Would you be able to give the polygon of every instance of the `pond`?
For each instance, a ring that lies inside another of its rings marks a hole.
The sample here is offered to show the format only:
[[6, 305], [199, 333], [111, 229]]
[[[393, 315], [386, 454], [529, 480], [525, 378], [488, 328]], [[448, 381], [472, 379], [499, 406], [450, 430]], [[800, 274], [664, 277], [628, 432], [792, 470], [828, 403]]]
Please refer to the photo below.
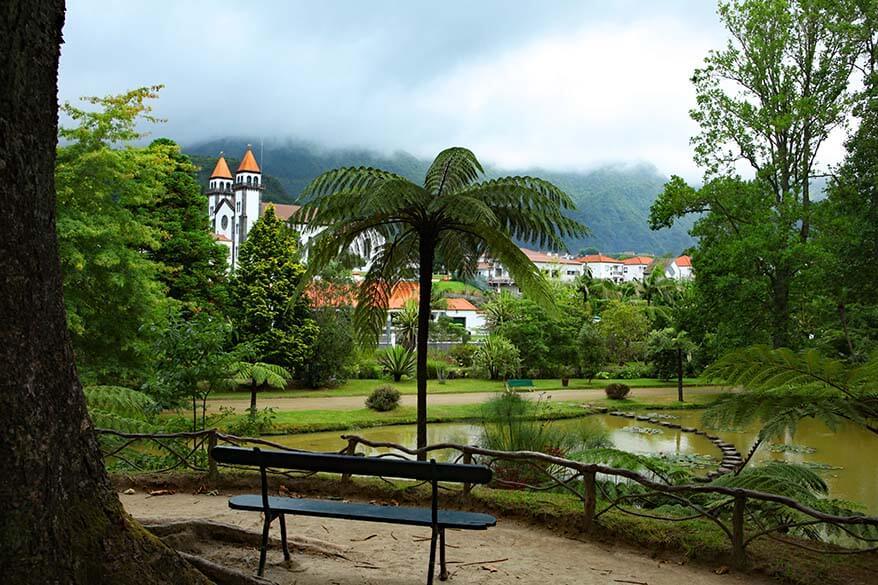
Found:
[[[817, 469], [829, 486], [831, 496], [861, 503], [869, 514], [878, 514], [878, 440], [866, 431], [848, 423], [833, 431], [816, 421], [806, 420], [799, 425], [796, 435], [760, 448], [755, 459], [759, 461], [774, 459], [810, 465]], [[689, 457], [703, 461], [703, 456], [712, 456], [718, 465], [721, 453], [706, 437], [638, 421], [606, 415], [592, 415], [585, 418], [556, 421], [551, 424], [573, 431], [580, 424], [602, 425], [608, 432], [616, 448], [635, 453]], [[428, 444], [447, 442], [463, 444], [479, 444], [481, 426], [471, 423], [444, 423], [428, 425]], [[340, 439], [341, 432], [324, 432], [270, 437], [274, 441], [294, 448], [315, 451], [339, 451], [347, 444]], [[386, 441], [413, 447], [417, 441], [415, 425], [399, 425], [349, 431], [373, 441]], [[750, 428], [711, 432], [734, 446], [745, 456], [759, 429], [755, 425]], [[661, 411], [659, 417], [676, 417], [670, 420], [683, 426], [701, 427], [701, 411]], [[660, 431], [654, 434], [631, 432], [634, 426]], [[437, 460], [449, 455], [438, 453]]]

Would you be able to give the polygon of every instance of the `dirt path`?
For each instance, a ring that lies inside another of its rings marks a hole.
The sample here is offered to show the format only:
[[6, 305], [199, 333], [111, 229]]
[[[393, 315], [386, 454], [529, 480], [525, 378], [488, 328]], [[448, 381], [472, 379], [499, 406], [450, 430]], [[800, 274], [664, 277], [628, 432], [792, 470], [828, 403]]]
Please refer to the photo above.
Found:
[[[703, 585], [767, 585], [772, 582], [763, 578], [733, 574], [717, 575], [708, 567], [686, 565], [653, 559], [633, 551], [560, 537], [548, 531], [500, 518], [496, 527], [485, 531], [448, 531], [448, 563], [452, 584], [505, 584], [600, 585], [638, 584], [645, 585], [677, 585], [684, 583]], [[429, 550], [428, 529], [317, 518], [289, 517], [290, 536], [314, 539], [343, 547], [345, 558], [335, 558], [293, 551], [293, 562], [285, 564], [279, 550], [269, 550], [266, 577], [283, 585], [350, 585], [371, 584], [398, 585], [424, 582]], [[151, 498], [139, 492], [132, 495], [119, 494], [123, 505], [134, 517], [175, 519], [200, 518], [225, 522], [258, 532], [261, 528], [260, 514], [234, 511], [227, 507], [227, 494], [216, 496], [179, 494]], [[224, 548], [199, 551], [254, 573], [258, 562], [258, 550]]]
[[[281, 411], [310, 410], [352, 410], [364, 407], [365, 396], [346, 396], [342, 397], [307, 397], [259, 398], [259, 408], [271, 407]], [[497, 392], [477, 392], [454, 394], [434, 394], [428, 396], [428, 405], [455, 405], [478, 404], [496, 396]], [[547, 392], [554, 400], [575, 401], [592, 401], [602, 399], [605, 395], [603, 389], [580, 389], [578, 390], [556, 390]], [[658, 401], [665, 399], [669, 401], [676, 400], [676, 388], [634, 388], [631, 393], [638, 398], [648, 398]], [[240, 399], [225, 399], [209, 400], [208, 407], [211, 412], [217, 412], [222, 407], [245, 409], [249, 404], [249, 395], [242, 394]], [[696, 393], [700, 395], [720, 394], [728, 390], [720, 387], [691, 387], [684, 390], [688, 393]], [[401, 397], [401, 405], [416, 407], [416, 395], [406, 394]], [[535, 399], [541, 396], [542, 392], [522, 393], [527, 398]]]

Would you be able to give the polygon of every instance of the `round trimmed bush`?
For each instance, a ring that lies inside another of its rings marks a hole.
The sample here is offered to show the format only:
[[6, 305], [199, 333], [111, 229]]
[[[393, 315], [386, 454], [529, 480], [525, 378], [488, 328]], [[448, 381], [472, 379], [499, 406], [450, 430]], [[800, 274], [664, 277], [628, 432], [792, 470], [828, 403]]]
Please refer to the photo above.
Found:
[[365, 403], [368, 408], [380, 412], [384, 412], [392, 410], [398, 407], [400, 400], [400, 392], [392, 386], [388, 385], [377, 386], [368, 397]]
[[619, 383], [611, 383], [606, 386], [605, 391], [607, 397], [611, 399], [618, 400], [624, 399], [628, 395], [630, 391], [630, 387], [628, 385]]

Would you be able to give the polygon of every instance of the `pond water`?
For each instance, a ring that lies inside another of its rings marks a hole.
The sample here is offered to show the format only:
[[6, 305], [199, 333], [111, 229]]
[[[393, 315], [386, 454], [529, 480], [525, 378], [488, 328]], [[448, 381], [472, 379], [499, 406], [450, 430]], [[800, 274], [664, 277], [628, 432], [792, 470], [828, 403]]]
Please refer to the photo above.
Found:
[[[795, 437], [788, 437], [771, 445], [762, 445], [755, 458], [758, 462], [771, 459], [814, 465], [818, 471], [828, 484], [831, 496], [861, 503], [869, 514], [878, 514], [878, 439], [855, 425], [844, 425], [833, 431], [816, 421], [806, 420], [799, 425]], [[640, 421], [604, 415], [594, 415], [577, 419], [562, 420], [549, 423], [574, 432], [577, 426], [586, 424], [603, 426], [609, 433], [616, 448], [635, 453], [689, 456], [713, 456], [718, 465], [721, 455], [718, 449], [705, 437]], [[445, 423], [428, 425], [428, 444], [447, 442], [478, 445], [481, 433], [480, 425], [469, 423]], [[270, 437], [274, 441], [294, 448], [315, 451], [339, 451], [347, 444], [340, 438], [341, 432], [325, 432]], [[413, 447], [417, 441], [415, 425], [400, 425], [348, 431], [370, 440], [391, 442]], [[745, 456], [759, 430], [755, 426], [732, 431], [710, 431], [732, 445]], [[701, 411], [661, 411], [659, 417], [676, 417], [670, 420], [684, 426], [701, 427]], [[633, 426], [659, 430], [656, 434], [629, 432]], [[446, 459], [450, 454], [436, 453], [437, 460]]]

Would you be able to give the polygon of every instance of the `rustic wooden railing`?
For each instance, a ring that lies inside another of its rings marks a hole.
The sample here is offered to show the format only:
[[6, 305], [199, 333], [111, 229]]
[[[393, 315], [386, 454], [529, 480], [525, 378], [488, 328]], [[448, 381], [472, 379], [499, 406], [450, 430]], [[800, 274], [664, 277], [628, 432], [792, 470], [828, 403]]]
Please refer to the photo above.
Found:
[[[669, 522], [703, 519], [716, 525], [728, 538], [734, 562], [739, 565], [746, 564], [746, 547], [758, 538], [769, 538], [782, 543], [825, 554], [854, 554], [878, 551], [878, 517], [863, 515], [836, 515], [812, 508], [786, 496], [748, 489], [708, 484], [667, 484], [632, 470], [593, 463], [576, 461], [544, 453], [527, 451], [507, 452], [451, 443], [440, 443], [420, 449], [411, 449], [395, 443], [371, 441], [356, 435], [341, 435], [346, 445], [337, 452], [358, 455], [360, 446], [382, 451], [376, 457], [415, 457], [439, 451], [450, 452], [449, 461], [485, 464], [497, 470], [498, 463], [524, 465], [546, 479], [541, 484], [504, 479], [502, 474], [495, 475], [494, 487], [539, 491], [558, 490], [582, 501], [583, 530], [592, 531], [602, 516], [612, 511]], [[159, 434], [129, 433], [98, 429], [106, 461], [137, 471], [168, 472], [183, 468], [204, 473], [214, 479], [218, 477], [219, 465], [209, 457], [210, 448], [220, 443], [236, 445], [260, 445], [282, 450], [299, 451], [270, 440], [235, 436], [211, 428], [203, 431]], [[805, 528], [813, 532], [831, 528], [844, 536], [842, 542], [830, 543], [787, 536], [788, 531]], [[650, 503], [658, 499], [672, 502], [690, 511], [685, 514], [660, 515], [654, 512]], [[132, 453], [154, 453], [157, 449], [165, 453], [162, 465], [143, 466], [132, 457]], [[644, 492], [612, 494], [606, 489], [608, 482], [643, 486]], [[722, 497], [717, 501], [699, 504], [696, 497], [710, 494]], [[276, 471], [291, 478], [310, 475]], [[474, 486], [462, 485], [463, 495], [469, 494]], [[767, 525], [766, 518], [782, 518], [774, 525]], [[344, 475], [341, 480], [350, 481], [350, 475]], [[760, 514], [767, 510], [773, 511], [773, 515]]]

